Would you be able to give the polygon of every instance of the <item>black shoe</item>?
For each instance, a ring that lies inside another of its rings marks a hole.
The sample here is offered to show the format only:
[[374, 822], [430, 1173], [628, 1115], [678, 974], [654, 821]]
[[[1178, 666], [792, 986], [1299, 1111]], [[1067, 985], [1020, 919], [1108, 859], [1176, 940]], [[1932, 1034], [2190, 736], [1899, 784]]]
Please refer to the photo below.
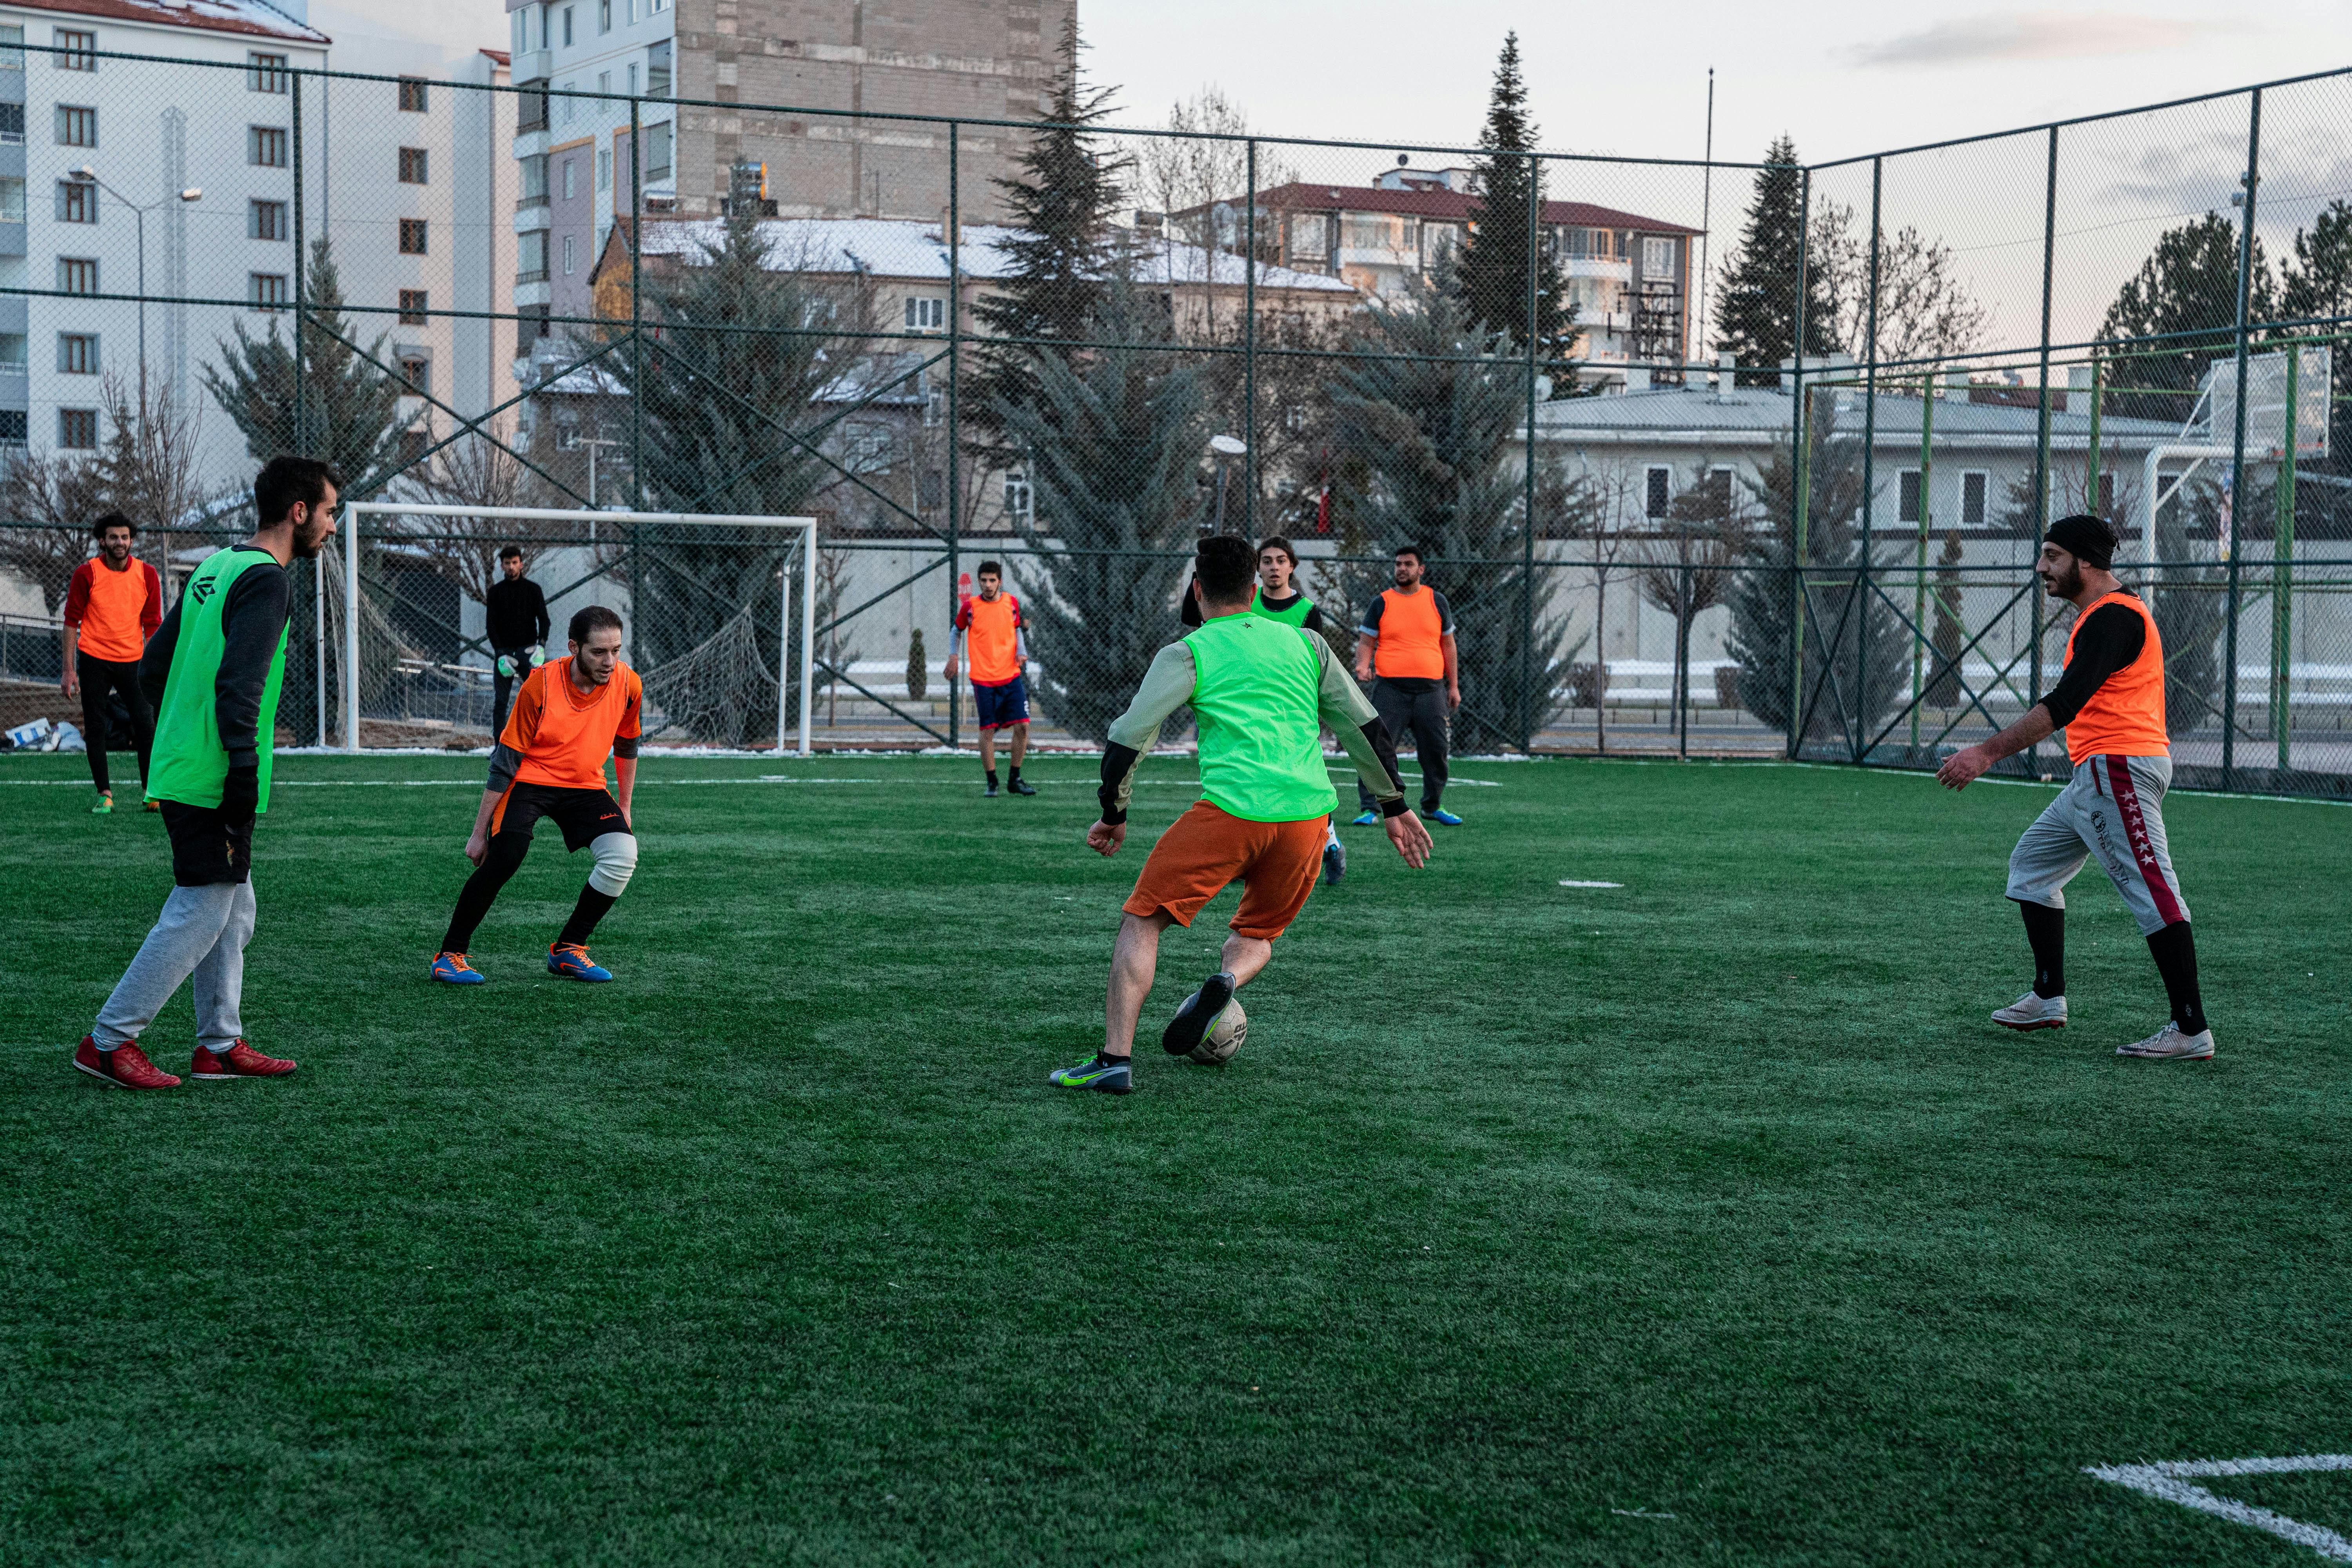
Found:
[[1034, 795], [1037, 793], [1034, 787], [1024, 780], [1016, 777], [1010, 780], [1007, 786], [1009, 793], [1019, 795]]
[[1054, 1070], [1049, 1076], [1049, 1081], [1061, 1087], [1122, 1095], [1132, 1091], [1131, 1064], [1128, 1057], [1112, 1058], [1097, 1053], [1095, 1057], [1074, 1067]]
[[1162, 1048], [1171, 1056], [1187, 1056], [1196, 1047], [1224, 1010], [1238, 986], [1232, 973], [1221, 972], [1210, 977], [1177, 1013], [1163, 1031]]

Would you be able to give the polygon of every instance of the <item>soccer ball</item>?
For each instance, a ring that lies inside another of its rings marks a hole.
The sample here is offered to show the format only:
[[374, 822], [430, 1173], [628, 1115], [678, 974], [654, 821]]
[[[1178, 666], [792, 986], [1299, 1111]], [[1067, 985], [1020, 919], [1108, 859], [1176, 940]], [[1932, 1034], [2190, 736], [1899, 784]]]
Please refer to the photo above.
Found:
[[[1203, 1065], [1223, 1065], [1241, 1048], [1246, 1038], [1247, 1020], [1240, 1001], [1236, 997], [1230, 1001], [1203, 1038], [1189, 1054], [1189, 1059]], [[1186, 1006], [1198, 995], [1197, 992], [1186, 999]]]

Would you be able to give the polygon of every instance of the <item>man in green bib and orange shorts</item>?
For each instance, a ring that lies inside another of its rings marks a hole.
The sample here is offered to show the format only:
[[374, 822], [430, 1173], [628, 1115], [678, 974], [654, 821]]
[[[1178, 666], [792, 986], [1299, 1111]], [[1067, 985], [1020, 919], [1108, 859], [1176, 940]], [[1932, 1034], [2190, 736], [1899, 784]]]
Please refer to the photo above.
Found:
[[2117, 538], [2108, 523], [2094, 515], [2062, 518], [2048, 530], [2036, 570], [2047, 594], [2078, 608], [2060, 681], [2015, 724], [1946, 760], [1937, 776], [1948, 788], [1961, 789], [2002, 758], [2028, 750], [2063, 727], [2073, 773], [2070, 782], [2021, 837], [2011, 858], [2007, 896], [2021, 906], [2035, 963], [2034, 987], [2019, 1001], [1992, 1014], [1992, 1022], [2020, 1031], [2065, 1027], [2069, 1018], [2063, 984], [2064, 887], [2095, 855], [2138, 923], [2167, 989], [2173, 1016], [2153, 1036], [2117, 1047], [2117, 1055], [2155, 1059], [2210, 1059], [2215, 1043], [2203, 1014], [2189, 913], [2170, 861], [2161, 804], [2171, 778], [2162, 642], [2149, 609], [2110, 570]]
[[73, 1058], [74, 1067], [117, 1088], [149, 1090], [178, 1087], [181, 1078], [155, 1068], [138, 1041], [183, 983], [194, 977], [197, 1033], [191, 1071], [199, 1079], [283, 1077], [297, 1064], [262, 1055], [242, 1037], [243, 953], [256, 929], [256, 902], [250, 880], [254, 821], [269, 806], [276, 717], [283, 679], [292, 559], [315, 559], [332, 532], [341, 479], [322, 461], [281, 456], [265, 466], [254, 483], [254, 500], [262, 526], [247, 543], [217, 551], [202, 562], [142, 656], [139, 683], [158, 713], [145, 793], [157, 803], [171, 843], [174, 887], [160, 916]]
[[1232, 881], [1244, 884], [1218, 970], [1166, 1026], [1161, 1045], [1172, 1056], [1191, 1053], [1237, 991], [1263, 972], [1276, 940], [1302, 910], [1318, 875], [1328, 816], [1339, 802], [1323, 759], [1321, 731], [1329, 726], [1381, 805], [1389, 837], [1410, 867], [1425, 865], [1432, 841], [1380, 756], [1378, 715], [1320, 636], [1255, 615], [1251, 608], [1255, 554], [1247, 540], [1221, 535], [1203, 542], [1195, 559], [1202, 626], [1159, 654], [1126, 712], [1110, 726], [1101, 776], [1102, 817], [1087, 833], [1088, 846], [1108, 858], [1124, 845], [1132, 774], [1169, 715], [1189, 706], [1197, 722], [1202, 798], [1160, 837], [1123, 908], [1108, 986], [1104, 1047], [1091, 1059], [1050, 1076], [1060, 1086], [1123, 1095], [1132, 1089], [1131, 1050], [1140, 1010], [1154, 981], [1160, 936], [1170, 924], [1186, 925]]

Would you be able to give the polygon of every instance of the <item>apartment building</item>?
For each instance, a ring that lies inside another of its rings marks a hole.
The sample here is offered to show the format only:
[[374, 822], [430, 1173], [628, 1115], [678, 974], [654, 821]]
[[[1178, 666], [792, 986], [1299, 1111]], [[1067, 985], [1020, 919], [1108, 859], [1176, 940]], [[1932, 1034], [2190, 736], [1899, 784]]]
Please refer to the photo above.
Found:
[[[921, 6], [887, 7], [868, 0], [507, 0], [515, 80], [523, 89], [513, 149], [521, 174], [518, 214], [518, 358], [552, 353], [548, 320], [590, 315], [589, 276], [616, 218], [632, 212], [631, 95], [638, 101], [637, 198], [649, 216], [717, 217], [739, 188], [769, 216], [888, 217], [940, 221], [949, 204], [949, 127], [883, 117], [890, 115], [1032, 120], [1049, 97], [1057, 42], [1075, 12], [1075, 0], [934, 0]], [[974, 125], [959, 132], [959, 201], [966, 221], [983, 221], [999, 211], [994, 180], [1009, 174], [1024, 142], [1020, 132]]]

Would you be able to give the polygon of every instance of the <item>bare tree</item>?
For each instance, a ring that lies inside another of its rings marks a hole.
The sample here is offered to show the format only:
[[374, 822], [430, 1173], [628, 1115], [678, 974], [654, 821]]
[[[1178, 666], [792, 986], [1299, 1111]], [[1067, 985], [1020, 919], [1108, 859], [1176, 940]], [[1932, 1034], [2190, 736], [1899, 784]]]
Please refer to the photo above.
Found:
[[1677, 724], [1687, 723], [1691, 630], [1696, 616], [1726, 601], [1728, 572], [1737, 559], [1738, 536], [1746, 522], [1728, 470], [1710, 471], [1702, 467], [1692, 483], [1671, 500], [1665, 529], [1652, 541], [1647, 562], [1637, 573], [1637, 584], [1644, 600], [1673, 616], [1675, 624], [1675, 680]]
[[0, 483], [0, 568], [31, 584], [40, 592], [46, 611], [54, 616], [61, 609], [73, 572], [89, 553], [89, 522], [107, 509], [93, 461], [89, 457], [62, 452], [45, 454], [28, 453], [6, 464]]
[[[1877, 357], [1882, 363], [1948, 358], [1969, 353], [1980, 345], [1990, 315], [1957, 273], [1949, 247], [1907, 225], [1880, 237]], [[1832, 310], [1831, 341], [1860, 358], [1869, 357], [1869, 237], [1852, 207], [1823, 200], [1813, 219], [1815, 259]]]
[[131, 382], [110, 374], [101, 386], [101, 399], [111, 434], [93, 463], [111, 509], [129, 516], [144, 530], [163, 530], [184, 523], [215, 498], [200, 478], [201, 407], [180, 398], [170, 384], [142, 377]]
[[1595, 616], [1590, 694], [1595, 712], [1597, 750], [1606, 752], [1606, 707], [1609, 685], [1606, 638], [1606, 605], [1610, 584], [1647, 552], [1647, 473], [1623, 463], [1610, 463], [1560, 480], [1577, 499], [1570, 527], [1585, 542], [1595, 589]]
[[[1248, 145], [1242, 140], [1250, 131], [1245, 111], [1213, 84], [1172, 106], [1165, 128], [1177, 135], [1145, 139], [1136, 151], [1133, 177], [1147, 204], [1166, 216], [1168, 238], [1203, 247], [1211, 254], [1245, 249], [1247, 205], [1262, 191], [1296, 181], [1297, 170], [1271, 148], [1258, 148], [1255, 191], [1251, 190]], [[1215, 289], [1202, 290], [1212, 336], [1216, 325]], [[1273, 246], [1271, 228], [1261, 223], [1258, 237], [1261, 260]]]
[[[437, 451], [404, 480], [404, 487], [413, 500], [467, 507], [519, 507], [535, 505], [540, 484], [524, 463], [504, 443], [501, 431], [470, 433]], [[486, 604], [488, 590], [500, 576], [497, 554], [506, 542], [525, 543], [551, 535], [551, 520], [496, 521], [467, 517], [423, 516], [400, 519], [396, 537], [474, 602]]]

